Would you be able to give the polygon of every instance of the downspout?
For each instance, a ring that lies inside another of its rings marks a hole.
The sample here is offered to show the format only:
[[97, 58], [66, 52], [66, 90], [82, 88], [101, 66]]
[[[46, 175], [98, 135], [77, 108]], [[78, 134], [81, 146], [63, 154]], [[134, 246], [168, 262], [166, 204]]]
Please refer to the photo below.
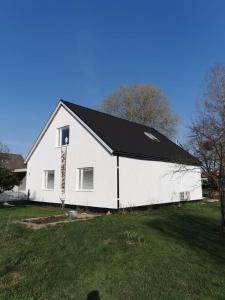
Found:
[[120, 207], [120, 199], [119, 201], [120, 196], [119, 183], [119, 157], [117, 154], [117, 209], [121, 208]]
[[30, 189], [28, 189], [27, 196], [27, 201], [31, 200], [30, 199]]

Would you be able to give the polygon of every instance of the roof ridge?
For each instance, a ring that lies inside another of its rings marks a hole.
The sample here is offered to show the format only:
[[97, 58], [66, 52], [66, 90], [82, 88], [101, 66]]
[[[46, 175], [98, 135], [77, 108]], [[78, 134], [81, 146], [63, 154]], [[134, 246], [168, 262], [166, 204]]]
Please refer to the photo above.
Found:
[[152, 129], [160, 133], [161, 134], [163, 134], [159, 132], [159, 131], [154, 128], [150, 126], [145, 125], [140, 123], [138, 123], [134, 121], [127, 120], [127, 119], [115, 116], [108, 113], [103, 112], [95, 109], [83, 106], [66, 100], [62, 99], [59, 100], [62, 102], [66, 105], [66, 103], [80, 107], [83, 109], [85, 109], [96, 112], [103, 115], [124, 121], [133, 124], [150, 129]]
[[[160, 150], [159, 148], [156, 148], [154, 142], [149, 149], [148, 145], [143, 140], [142, 145], [139, 149], [135, 149], [128, 151], [128, 148], [132, 149], [133, 141], [128, 139], [125, 144], [121, 144], [121, 139], [117, 139], [110, 131], [110, 136], [111, 137], [107, 136], [107, 131], [103, 129], [96, 129], [97, 123], [92, 119], [92, 125], [88, 122], [93, 131], [108, 145], [116, 152], [125, 153], [129, 153], [136, 156], [142, 157], [156, 157], [156, 154], [164, 160], [170, 161], [179, 160], [176, 156], [180, 155], [185, 156], [180, 160], [197, 160], [194, 156], [171, 140], [161, 132], [152, 127], [131, 121], [118, 117], [93, 109], [82, 106], [62, 99], [59, 100], [71, 110], [78, 114], [79, 117], [85, 122], [87, 122], [87, 116], [83, 116], [88, 112], [97, 116], [102, 117], [107, 120], [111, 120], [110, 128], [113, 128], [116, 122], [118, 122], [118, 125], [116, 130], [120, 131], [119, 127], [123, 125], [124, 129], [126, 126], [131, 132], [133, 128], [140, 143], [140, 138], [137, 136], [139, 135], [135, 129], [139, 127], [139, 131], [148, 132], [148, 131], [153, 134], [163, 143], [157, 146], [164, 148], [164, 150]], [[167, 151], [171, 153], [165, 153], [165, 148], [165, 147], [169, 147]], [[82, 115], [80, 116], [79, 110], [82, 111]], [[120, 149], [116, 150], [118, 146], [118, 142]], [[119, 122], [122, 122], [124, 123], [119, 125]]]

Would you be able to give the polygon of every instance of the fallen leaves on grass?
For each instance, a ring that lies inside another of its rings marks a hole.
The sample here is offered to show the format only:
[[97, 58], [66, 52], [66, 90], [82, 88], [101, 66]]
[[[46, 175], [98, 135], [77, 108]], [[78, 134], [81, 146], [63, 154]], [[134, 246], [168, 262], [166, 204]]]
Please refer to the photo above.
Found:
[[110, 239], [106, 239], [108, 240], [104, 240], [103, 243], [103, 244], [108, 245], [113, 243], [114, 242]]
[[130, 245], [134, 246], [138, 244], [139, 245], [144, 245], [145, 243], [146, 242], [144, 237], [136, 232], [126, 231], [123, 234], [124, 238], [125, 236], [126, 242], [129, 246]]
[[23, 277], [21, 273], [17, 272], [12, 272], [8, 273], [2, 277], [0, 279], [0, 288], [8, 288], [13, 287], [19, 283], [22, 279]]

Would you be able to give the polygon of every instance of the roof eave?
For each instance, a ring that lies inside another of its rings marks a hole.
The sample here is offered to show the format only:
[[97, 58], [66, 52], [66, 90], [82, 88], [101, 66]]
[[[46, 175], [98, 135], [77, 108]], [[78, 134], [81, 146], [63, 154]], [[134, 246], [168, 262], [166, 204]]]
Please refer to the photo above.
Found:
[[185, 160], [177, 160], [175, 159], [173, 160], [166, 158], [151, 156], [140, 154], [133, 153], [127, 152], [123, 152], [115, 150], [114, 152], [113, 150], [113, 155], [118, 155], [118, 156], [130, 158], [143, 160], [154, 161], [158, 161], [171, 163], [183, 165], [187, 165], [199, 167], [201, 166], [201, 163], [196, 161], [197, 162]]

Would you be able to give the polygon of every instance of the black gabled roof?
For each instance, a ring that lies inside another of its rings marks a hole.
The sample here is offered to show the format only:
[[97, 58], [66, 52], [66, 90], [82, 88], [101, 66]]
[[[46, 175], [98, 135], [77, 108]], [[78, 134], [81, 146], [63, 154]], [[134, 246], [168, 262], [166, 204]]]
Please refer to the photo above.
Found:
[[[132, 122], [116, 117], [91, 109], [74, 104], [64, 100], [60, 100], [73, 112], [113, 150], [113, 154], [128, 157], [157, 161], [173, 162], [182, 164], [199, 165], [199, 161], [186, 151], [171, 141], [162, 134], [153, 128]], [[154, 135], [159, 141], [152, 140], [143, 133], [148, 132]]]

